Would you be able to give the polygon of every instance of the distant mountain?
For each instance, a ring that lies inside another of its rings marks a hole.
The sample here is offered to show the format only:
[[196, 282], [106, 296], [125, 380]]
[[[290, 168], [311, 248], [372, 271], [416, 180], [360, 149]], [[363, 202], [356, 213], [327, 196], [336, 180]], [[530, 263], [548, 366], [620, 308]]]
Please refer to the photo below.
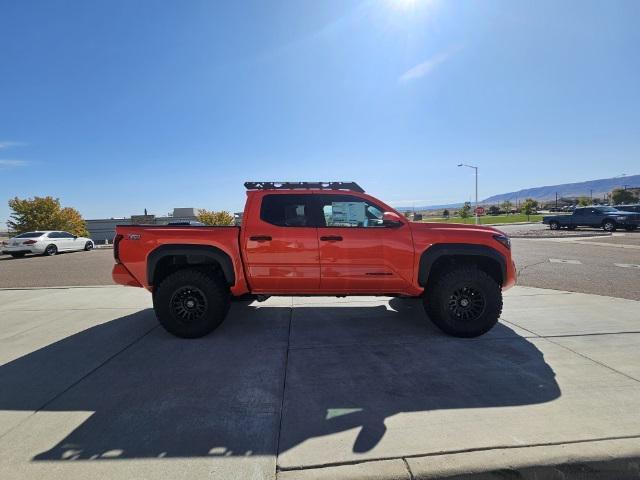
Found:
[[[581, 182], [531, 188], [492, 196], [480, 201], [479, 204], [497, 204], [507, 200], [515, 203], [516, 199], [520, 201], [528, 198], [532, 198], [539, 201], [554, 200], [557, 191], [559, 197], [575, 197], [584, 196], [588, 197], [592, 194], [594, 198], [603, 198], [604, 195], [611, 192], [614, 188], [622, 188], [625, 184], [629, 187], [640, 187], [640, 175], [627, 176]], [[409, 207], [400, 207], [396, 210], [403, 211], [418, 211], [461, 208], [463, 202], [449, 204]]]
[[396, 211], [420, 211], [431, 210], [450, 209], [454, 209], [462, 207], [465, 203], [461, 202], [460, 203], [456, 203], [436, 205], [408, 207], [396, 207]]
[[640, 186], [640, 175], [627, 176], [573, 183], [555, 185], [531, 188], [492, 196], [482, 200], [482, 204], [496, 204], [507, 200], [513, 202], [517, 199], [522, 200], [526, 198], [532, 198], [535, 200], [550, 200], [555, 199], [556, 191], [559, 197], [575, 197], [584, 196], [588, 197], [592, 194], [594, 198], [602, 198], [606, 193], [610, 193], [614, 188], [621, 188], [625, 185], [632, 187], [636, 187]]

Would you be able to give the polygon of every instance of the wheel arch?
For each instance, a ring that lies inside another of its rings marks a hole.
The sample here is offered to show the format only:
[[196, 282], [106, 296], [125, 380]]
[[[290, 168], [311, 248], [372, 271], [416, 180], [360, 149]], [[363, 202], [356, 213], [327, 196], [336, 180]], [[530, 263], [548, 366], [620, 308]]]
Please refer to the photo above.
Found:
[[152, 286], [157, 283], [168, 274], [178, 270], [192, 266], [201, 266], [214, 265], [219, 269], [227, 284], [230, 286], [235, 285], [236, 277], [231, 258], [228, 254], [219, 248], [213, 246], [205, 245], [166, 244], [158, 247], [151, 252], [147, 258], [147, 277], [148, 285]]
[[472, 244], [452, 243], [450, 244], [435, 244], [424, 251], [421, 255], [419, 265], [418, 280], [419, 286], [426, 287], [429, 279], [445, 271], [447, 267], [473, 264], [493, 277], [501, 286], [507, 278], [507, 262], [503, 254], [493, 248], [484, 245]]

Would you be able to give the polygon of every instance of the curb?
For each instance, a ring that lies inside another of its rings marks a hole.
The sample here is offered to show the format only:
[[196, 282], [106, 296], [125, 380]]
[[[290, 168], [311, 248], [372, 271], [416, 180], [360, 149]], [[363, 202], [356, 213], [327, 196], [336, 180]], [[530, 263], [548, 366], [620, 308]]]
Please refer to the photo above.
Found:
[[564, 443], [517, 446], [508, 446], [449, 453], [445, 452], [380, 460], [363, 461], [358, 463], [322, 467], [282, 469], [277, 472], [277, 480], [405, 480], [458, 478], [468, 480], [495, 480], [508, 478], [519, 479], [546, 479], [581, 480], [613, 478], [618, 480], [637, 479], [640, 474], [640, 450], [639, 435], [618, 438], [568, 441]]

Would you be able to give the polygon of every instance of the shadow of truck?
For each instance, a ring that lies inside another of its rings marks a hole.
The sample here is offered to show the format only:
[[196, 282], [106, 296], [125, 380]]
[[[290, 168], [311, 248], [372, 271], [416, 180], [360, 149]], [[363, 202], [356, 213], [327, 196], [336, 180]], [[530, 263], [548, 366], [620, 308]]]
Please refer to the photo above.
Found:
[[[146, 310], [95, 326], [0, 366], [0, 410], [91, 411], [92, 415], [50, 449], [35, 455], [35, 460], [160, 458], [223, 455], [276, 455], [312, 438], [360, 426], [360, 431], [352, 451], [363, 452], [371, 449], [385, 436], [385, 418], [399, 413], [440, 409], [476, 408], [527, 405], [551, 401], [561, 395], [553, 372], [536, 346], [500, 323], [483, 339], [455, 339], [438, 334], [411, 301], [391, 300], [392, 309], [385, 306], [325, 306], [297, 308], [235, 304], [223, 326], [211, 336], [189, 341], [174, 338], [156, 326], [152, 310]], [[135, 342], [131, 331], [143, 332]]]

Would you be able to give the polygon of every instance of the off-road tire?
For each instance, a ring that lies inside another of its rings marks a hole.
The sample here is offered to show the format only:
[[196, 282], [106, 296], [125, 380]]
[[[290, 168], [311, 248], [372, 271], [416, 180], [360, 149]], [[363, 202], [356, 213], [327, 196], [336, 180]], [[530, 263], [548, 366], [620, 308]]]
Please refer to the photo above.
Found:
[[559, 230], [560, 228], [560, 223], [556, 221], [551, 221], [549, 224], [550, 229], [553, 230]]
[[602, 227], [604, 231], [611, 232], [615, 232], [617, 227], [616, 226], [615, 222], [612, 220], [604, 220], [602, 223]]
[[43, 256], [53, 256], [57, 254], [58, 252], [57, 246], [52, 244], [51, 244], [46, 247], [44, 253], [43, 251]]
[[[425, 311], [433, 323], [445, 333], [456, 337], [469, 338], [479, 336], [487, 332], [498, 322], [502, 309], [502, 297], [501, 286], [487, 273], [475, 267], [461, 267], [439, 276], [423, 297]], [[469, 307], [465, 303], [465, 299]]]
[[197, 338], [207, 335], [218, 327], [225, 318], [230, 306], [230, 292], [222, 277], [213, 272], [206, 272], [196, 269], [183, 269], [168, 275], [157, 287], [153, 296], [153, 302], [156, 315], [160, 323], [169, 333], [182, 338]]

